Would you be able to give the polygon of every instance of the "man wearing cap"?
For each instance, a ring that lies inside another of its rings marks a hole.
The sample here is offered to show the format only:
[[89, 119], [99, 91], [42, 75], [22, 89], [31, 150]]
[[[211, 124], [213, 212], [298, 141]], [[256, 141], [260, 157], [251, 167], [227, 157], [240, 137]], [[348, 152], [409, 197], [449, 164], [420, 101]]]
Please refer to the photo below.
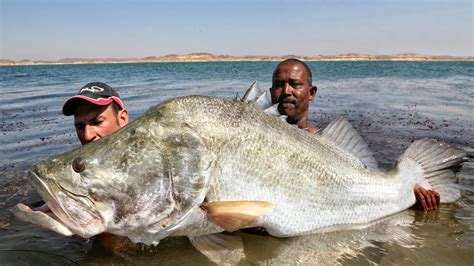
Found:
[[78, 94], [66, 100], [63, 106], [63, 114], [67, 116], [74, 115], [74, 124], [78, 138], [83, 145], [111, 134], [124, 126], [128, 123], [128, 112], [125, 108], [118, 94], [113, 88], [106, 84], [101, 82], [92, 82], [87, 84], [80, 89]]
[[[64, 104], [62, 110], [64, 115], [69, 116], [74, 115], [74, 124], [77, 135], [82, 145], [110, 135], [124, 126], [128, 123], [128, 112], [124, 107], [119, 95], [113, 88], [106, 84], [101, 82], [91, 82], [82, 87], [76, 95], [67, 99]], [[97, 238], [98, 244], [111, 250], [115, 253], [121, 253], [133, 250], [134, 245], [128, 238], [104, 233]]]
[[[63, 106], [62, 111], [64, 115], [69, 116], [74, 115], [74, 124], [77, 135], [82, 145], [100, 139], [113, 133], [123, 127], [128, 123], [128, 113], [123, 104], [118, 93], [110, 86], [101, 82], [91, 82], [82, 87], [79, 91], [77, 95], [71, 97], [66, 100]], [[99, 245], [106, 247], [116, 253], [122, 253], [132, 250], [134, 244], [127, 238], [106, 233], [102, 233], [97, 239]], [[44, 204], [44, 200], [31, 205], [36, 210], [49, 211], [49, 208]]]
[[[74, 123], [77, 135], [83, 145], [111, 134], [123, 127], [128, 123], [128, 112], [125, 108], [118, 94], [113, 88], [106, 84], [101, 82], [92, 82], [87, 84], [80, 89], [78, 94], [67, 99], [64, 104], [62, 110], [63, 114], [67, 116], [74, 115]], [[48, 207], [44, 204], [43, 200], [30, 205], [36, 210], [49, 211]]]

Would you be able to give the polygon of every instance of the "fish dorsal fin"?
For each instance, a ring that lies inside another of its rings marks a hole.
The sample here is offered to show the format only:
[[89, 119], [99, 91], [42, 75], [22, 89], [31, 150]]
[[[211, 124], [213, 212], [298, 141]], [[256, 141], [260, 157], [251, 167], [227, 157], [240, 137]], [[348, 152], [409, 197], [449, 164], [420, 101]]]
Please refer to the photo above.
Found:
[[352, 126], [346, 119], [342, 117], [338, 117], [333, 121], [321, 132], [321, 137], [332, 142], [349, 153], [353, 155], [360, 160], [363, 164], [369, 168], [374, 169], [378, 169], [378, 164], [374, 157], [373, 158], [373, 153], [368, 146]]
[[245, 257], [244, 249], [243, 244], [241, 237], [233, 235], [217, 234], [211, 234], [195, 237], [189, 237], [190, 241], [195, 248], [203, 254], [211, 261], [219, 265], [237, 265], [237, 263]]
[[241, 101], [245, 102], [249, 102], [256, 101], [259, 95], [262, 93], [259, 87], [258, 82], [259, 81], [254, 81], [246, 91]]
[[[259, 110], [265, 110], [272, 107], [273, 105], [271, 98], [271, 95], [269, 90], [261, 90], [258, 84], [258, 81], [254, 81], [247, 90], [244, 95], [243, 99], [240, 100], [243, 102], [253, 102]], [[238, 100], [238, 98], [235, 99]]]
[[[270, 108], [273, 106], [278, 106], [278, 104], [273, 104], [272, 102], [271, 95], [269, 90], [265, 90], [264, 92], [259, 95], [255, 102], [256, 105], [258, 109], [263, 110]], [[278, 114], [279, 116], [279, 113]]]
[[[265, 109], [261, 109], [264, 110], [262, 111], [272, 116], [282, 116], [284, 115], [280, 115], [279, 111], [278, 110], [278, 104], [275, 104]], [[285, 118], [285, 122], [287, 116], [284, 116]]]
[[243, 101], [240, 97], [239, 93], [237, 93], [234, 99], [234, 101], [238, 102], [242, 102]]
[[260, 110], [269, 115], [278, 117], [281, 121], [287, 122], [287, 115], [281, 115], [278, 110], [278, 104], [273, 104], [272, 102], [270, 90], [266, 90], [262, 91], [258, 85], [258, 81], [254, 81], [251, 85], [247, 90], [245, 94], [243, 100], [238, 97], [235, 98], [236, 101], [247, 102], [247, 103], [251, 102], [256, 104], [254, 105]]
[[271, 210], [273, 206], [271, 203], [262, 201], [222, 201], [218, 202], [206, 203], [201, 206], [207, 211], [207, 218], [213, 223], [219, 226], [229, 232], [232, 232], [249, 226], [255, 222], [259, 216]]

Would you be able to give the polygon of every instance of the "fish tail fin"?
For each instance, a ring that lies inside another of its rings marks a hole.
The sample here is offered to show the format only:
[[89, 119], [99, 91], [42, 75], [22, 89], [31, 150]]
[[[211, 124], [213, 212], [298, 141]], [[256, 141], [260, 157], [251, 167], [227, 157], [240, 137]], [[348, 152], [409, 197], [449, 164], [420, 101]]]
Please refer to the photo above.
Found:
[[430, 189], [434, 190], [440, 194], [441, 203], [453, 202], [457, 200], [461, 197], [460, 191], [454, 171], [460, 168], [465, 160], [464, 158], [467, 154], [464, 150], [452, 146], [432, 139], [423, 139], [414, 141], [399, 159], [397, 165], [400, 176], [412, 176], [415, 171], [415, 182], [426, 189]]

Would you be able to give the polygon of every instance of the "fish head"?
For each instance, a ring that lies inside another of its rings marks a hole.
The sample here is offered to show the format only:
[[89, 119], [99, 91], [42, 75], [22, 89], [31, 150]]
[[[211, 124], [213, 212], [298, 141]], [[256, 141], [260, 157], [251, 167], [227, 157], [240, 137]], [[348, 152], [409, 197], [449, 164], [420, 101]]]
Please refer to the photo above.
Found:
[[202, 203], [209, 188], [209, 179], [212, 160], [208, 155], [204, 144], [197, 133], [188, 125], [167, 120], [168, 124], [146, 115], [113, 134], [70, 151], [43, 161], [31, 168], [30, 175], [32, 184], [51, 210], [72, 233], [84, 237], [89, 237], [104, 231], [118, 235], [133, 236], [144, 234], [160, 234], [164, 237], [171, 233], [172, 228], [176, 228], [190, 212]]
[[87, 238], [105, 231], [106, 225], [106, 215], [109, 211], [103, 201], [97, 200], [91, 192], [91, 184], [100, 180], [90, 176], [100, 177], [99, 176], [93, 166], [95, 162], [91, 160], [80, 148], [42, 161], [32, 167], [29, 172], [29, 176], [30, 182], [47, 205], [59, 221], [57, 221], [66, 227], [74, 234]]

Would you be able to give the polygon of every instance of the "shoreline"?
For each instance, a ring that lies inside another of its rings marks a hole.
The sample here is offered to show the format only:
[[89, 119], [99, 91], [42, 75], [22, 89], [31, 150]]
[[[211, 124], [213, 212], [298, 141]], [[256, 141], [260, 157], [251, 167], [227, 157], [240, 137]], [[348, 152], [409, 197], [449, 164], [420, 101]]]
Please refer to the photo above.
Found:
[[0, 59], [0, 66], [13, 66], [36, 65], [67, 65], [90, 64], [109, 64], [132, 63], [159, 63], [182, 62], [264, 62], [281, 61], [290, 58], [296, 58], [306, 62], [315, 61], [408, 61], [412, 62], [433, 61], [449, 61], [474, 62], [474, 57], [466, 56], [436, 56], [413, 54], [379, 55], [355, 54], [345, 54], [330, 56], [321, 56], [323, 55], [309, 56], [286, 55], [284, 56], [245, 56], [241, 57], [226, 55], [215, 55], [208, 53], [195, 53], [184, 55], [169, 55], [158, 57], [132, 58], [123, 59], [111, 58], [99, 58], [95, 59], [77, 58], [67, 58], [55, 61], [41, 60], [21, 60], [17, 61], [13, 60]]

